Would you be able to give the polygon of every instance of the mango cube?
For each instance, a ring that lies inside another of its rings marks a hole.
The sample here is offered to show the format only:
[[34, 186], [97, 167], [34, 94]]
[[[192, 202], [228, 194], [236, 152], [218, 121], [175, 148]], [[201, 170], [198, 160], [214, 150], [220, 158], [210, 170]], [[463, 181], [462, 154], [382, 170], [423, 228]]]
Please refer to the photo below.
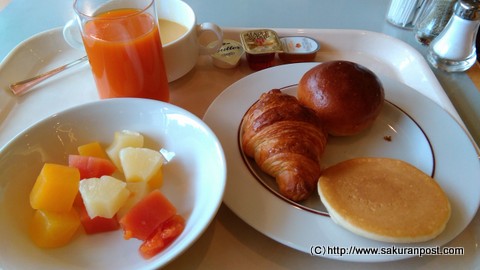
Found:
[[126, 183], [111, 176], [101, 176], [103, 177], [85, 179], [80, 182], [80, 188], [79, 188], [85, 207], [90, 218], [98, 216], [106, 218], [112, 218], [125, 203], [130, 195], [130, 191], [126, 187]]
[[45, 163], [30, 193], [30, 204], [33, 209], [39, 209], [47, 211], [60, 212], [67, 212], [71, 209], [79, 188], [80, 174], [77, 168], [73, 168], [67, 166], [49, 163]]
[[54, 248], [63, 246], [70, 242], [80, 225], [80, 218], [74, 207], [68, 211], [63, 213], [40, 210], [36, 210], [32, 219], [29, 225], [29, 233], [31, 238], [36, 245], [43, 248]]
[[162, 175], [160, 171], [162, 166], [165, 161], [163, 155], [159, 152], [151, 149], [145, 148], [140, 148], [128, 147], [120, 150], [119, 155], [122, 168], [127, 182], [148, 182], [152, 180], [152, 184], [155, 188], [161, 186], [162, 179]]
[[101, 158], [108, 159], [108, 157], [105, 151], [99, 142], [95, 141], [95, 142], [88, 143], [80, 146], [77, 148], [79, 155], [84, 156], [88, 156]]
[[111, 145], [105, 150], [107, 154], [115, 165], [116, 165], [120, 172], [123, 172], [120, 161], [119, 154], [120, 150], [127, 147], [143, 147], [144, 141], [143, 135], [137, 132], [133, 131], [125, 130], [115, 132], [113, 141]]
[[154, 189], [161, 188], [161, 187], [163, 184], [163, 172], [161, 167], [154, 176], [149, 180], [148, 179], [148, 184], [151, 189]]

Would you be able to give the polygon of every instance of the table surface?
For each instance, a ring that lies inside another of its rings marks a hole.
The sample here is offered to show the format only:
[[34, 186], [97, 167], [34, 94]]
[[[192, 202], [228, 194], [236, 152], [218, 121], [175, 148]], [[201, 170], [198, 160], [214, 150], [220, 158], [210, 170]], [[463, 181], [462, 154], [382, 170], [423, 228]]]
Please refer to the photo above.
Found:
[[[393, 26], [384, 20], [389, 1], [375, 0], [350, 1], [346, 0], [287, 0], [283, 1], [273, 0], [254, 0], [232, 1], [208, 0], [185, 0], [196, 12], [198, 22], [214, 22], [223, 27], [282, 28], [359, 29], [384, 33], [405, 41], [425, 56], [426, 48], [416, 42], [412, 31]], [[340, 267], [344, 269], [357, 269], [360, 265], [318, 258], [313, 258], [309, 255], [298, 252], [280, 244], [258, 232], [245, 223], [226, 207], [222, 205], [217, 216], [205, 233], [192, 247], [167, 267], [169, 269], [246, 269], [307, 269], [314, 268], [331, 269]], [[0, 60], [4, 59], [11, 50], [22, 41], [37, 33], [53, 28], [62, 26], [73, 16], [72, 1], [54, 0], [31, 1], [27, 0], [1, 0], [0, 5]], [[476, 143], [480, 145], [480, 91], [478, 87], [480, 78], [480, 66], [476, 67], [465, 73], [449, 73], [433, 70], [440, 83], [456, 109]], [[417, 258], [398, 262], [363, 265], [367, 269], [382, 269], [387, 268], [408, 269], [412, 267], [424, 269], [439, 268], [444, 260], [435, 260], [431, 258]], [[219, 258], [212, 253], [219, 251], [224, 254]], [[235, 251], [228, 248], [236, 246]], [[480, 239], [473, 239], [477, 244]], [[478, 256], [479, 250], [474, 251]]]

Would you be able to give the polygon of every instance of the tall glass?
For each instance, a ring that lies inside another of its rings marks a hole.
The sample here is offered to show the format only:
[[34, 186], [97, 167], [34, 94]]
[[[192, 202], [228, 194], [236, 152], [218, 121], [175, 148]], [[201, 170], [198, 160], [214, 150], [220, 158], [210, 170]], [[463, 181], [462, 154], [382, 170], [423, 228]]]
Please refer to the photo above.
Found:
[[89, 60], [100, 98], [131, 97], [149, 98], [169, 102], [169, 87], [165, 67], [154, 0], [75, 0], [74, 7], [81, 30], [83, 43]]

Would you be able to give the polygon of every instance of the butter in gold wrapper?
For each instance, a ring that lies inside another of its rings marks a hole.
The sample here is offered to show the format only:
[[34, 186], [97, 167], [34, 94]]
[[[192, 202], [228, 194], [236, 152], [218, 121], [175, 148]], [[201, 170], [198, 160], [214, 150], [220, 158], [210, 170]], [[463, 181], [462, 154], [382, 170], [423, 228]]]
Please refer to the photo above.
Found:
[[239, 42], [233, 40], [225, 39], [222, 44], [218, 51], [212, 55], [213, 64], [217, 67], [227, 69], [237, 67], [241, 58], [244, 53], [244, 50], [242, 46]]

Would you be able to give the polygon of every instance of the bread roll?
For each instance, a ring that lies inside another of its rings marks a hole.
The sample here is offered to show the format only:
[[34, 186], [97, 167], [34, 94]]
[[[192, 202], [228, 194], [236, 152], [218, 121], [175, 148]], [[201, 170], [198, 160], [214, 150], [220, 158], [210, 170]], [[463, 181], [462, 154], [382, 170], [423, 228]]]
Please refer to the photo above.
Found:
[[344, 228], [364, 237], [380, 241], [398, 243], [421, 242], [435, 238], [444, 230], [450, 217], [451, 210], [448, 198], [436, 181], [415, 167], [405, 162], [399, 160], [386, 158], [356, 158], [339, 163], [324, 170], [318, 182], [318, 190], [321, 200], [327, 209], [332, 219]]
[[328, 132], [332, 135], [339, 136], [344, 136], [357, 134], [372, 125], [374, 121], [380, 113], [384, 100], [384, 90], [380, 81], [374, 73], [365, 67], [355, 63], [347, 61], [332, 61], [319, 64], [310, 70], [306, 72], [299, 82], [297, 95], [300, 102], [305, 106], [313, 109], [324, 122]]

